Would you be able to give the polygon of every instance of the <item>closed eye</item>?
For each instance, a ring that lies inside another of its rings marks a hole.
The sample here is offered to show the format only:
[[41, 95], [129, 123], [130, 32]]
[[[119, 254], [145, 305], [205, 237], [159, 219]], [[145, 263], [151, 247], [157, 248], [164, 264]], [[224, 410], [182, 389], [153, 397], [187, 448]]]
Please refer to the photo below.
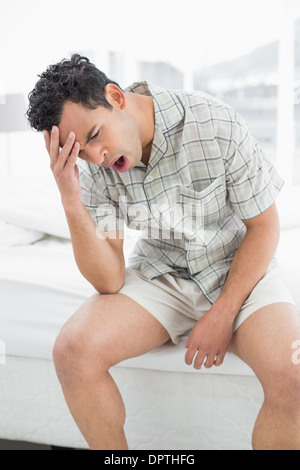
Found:
[[95, 139], [99, 134], [99, 131], [96, 131], [98, 132], [94, 134], [90, 139], [91, 140]]

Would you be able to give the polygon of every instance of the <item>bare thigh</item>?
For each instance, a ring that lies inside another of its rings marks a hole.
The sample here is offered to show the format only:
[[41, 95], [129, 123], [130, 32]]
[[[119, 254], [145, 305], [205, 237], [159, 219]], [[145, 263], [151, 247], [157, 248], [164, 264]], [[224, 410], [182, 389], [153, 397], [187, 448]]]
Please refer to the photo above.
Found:
[[157, 319], [140, 305], [124, 294], [112, 294], [102, 295], [96, 294], [86, 301], [73, 316], [69, 319], [60, 332], [55, 349], [60, 349], [58, 345], [63, 345], [64, 350], [79, 352], [82, 360], [96, 359], [107, 367], [117, 364], [123, 360], [143, 354], [161, 345], [169, 340], [169, 334]]
[[284, 387], [291, 386], [291, 379], [299, 384], [299, 377], [300, 373], [299, 366], [295, 365], [293, 358], [293, 344], [300, 339], [300, 316], [294, 305], [287, 303], [277, 303], [262, 308], [253, 314], [246, 320], [241, 325], [234, 334], [230, 349], [251, 367], [262, 384], [265, 392], [269, 393], [278, 392]]

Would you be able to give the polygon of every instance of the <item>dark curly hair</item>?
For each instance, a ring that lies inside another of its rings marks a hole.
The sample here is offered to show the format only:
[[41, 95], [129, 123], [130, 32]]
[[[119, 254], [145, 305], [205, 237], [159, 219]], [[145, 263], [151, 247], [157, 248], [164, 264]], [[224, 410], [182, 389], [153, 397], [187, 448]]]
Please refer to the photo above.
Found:
[[85, 57], [78, 54], [73, 54], [70, 60], [64, 59], [56, 64], [49, 66], [45, 72], [38, 76], [40, 77], [34, 88], [28, 95], [29, 105], [27, 112], [27, 116], [30, 126], [38, 131], [51, 130], [53, 125], [58, 126], [60, 122], [64, 103], [68, 100], [75, 103], [79, 103], [88, 109], [95, 109], [99, 106], [103, 106], [111, 110], [111, 106], [106, 99], [104, 91], [106, 85], [112, 83], [120, 87], [116, 82], [110, 79]]

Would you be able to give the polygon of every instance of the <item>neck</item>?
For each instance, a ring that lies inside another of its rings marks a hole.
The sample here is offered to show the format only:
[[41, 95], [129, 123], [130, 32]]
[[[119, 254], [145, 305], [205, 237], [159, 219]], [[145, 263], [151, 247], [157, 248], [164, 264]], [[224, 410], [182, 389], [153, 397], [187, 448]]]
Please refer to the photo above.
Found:
[[152, 96], [146, 96], [137, 94], [129, 93], [135, 108], [135, 112], [138, 120], [138, 125], [140, 129], [140, 135], [142, 147], [142, 162], [146, 165], [148, 164], [151, 153], [154, 134], [155, 125], [154, 110], [154, 104]]

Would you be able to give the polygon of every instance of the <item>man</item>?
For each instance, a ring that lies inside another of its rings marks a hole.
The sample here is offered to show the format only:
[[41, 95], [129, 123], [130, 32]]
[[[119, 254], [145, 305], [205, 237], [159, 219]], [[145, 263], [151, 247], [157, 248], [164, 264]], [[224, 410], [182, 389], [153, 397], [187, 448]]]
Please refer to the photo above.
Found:
[[[300, 338], [300, 320], [292, 298], [280, 279], [274, 256], [279, 236], [279, 223], [275, 203], [282, 182], [272, 165], [268, 162], [243, 121], [229, 106], [203, 93], [171, 92], [142, 82], [124, 91], [84, 57], [76, 56], [51, 66], [41, 76], [30, 96], [28, 115], [31, 126], [40, 131], [44, 130], [45, 141], [69, 226], [76, 261], [82, 274], [100, 292], [86, 302], [63, 327], [55, 343], [53, 355], [57, 372], [69, 408], [91, 449], [127, 449], [127, 444], [123, 429], [125, 412], [121, 396], [108, 371], [110, 367], [125, 359], [145, 353], [171, 339], [176, 344], [180, 335], [191, 330], [186, 345], [185, 361], [196, 368], [220, 366], [229, 347], [253, 369], [263, 387], [265, 399], [253, 432], [253, 448], [258, 449], [300, 449], [300, 368], [292, 360], [292, 343]], [[130, 259], [130, 266], [125, 268], [123, 252], [123, 221], [131, 227], [144, 230]], [[80, 175], [77, 165], [81, 161]]]

